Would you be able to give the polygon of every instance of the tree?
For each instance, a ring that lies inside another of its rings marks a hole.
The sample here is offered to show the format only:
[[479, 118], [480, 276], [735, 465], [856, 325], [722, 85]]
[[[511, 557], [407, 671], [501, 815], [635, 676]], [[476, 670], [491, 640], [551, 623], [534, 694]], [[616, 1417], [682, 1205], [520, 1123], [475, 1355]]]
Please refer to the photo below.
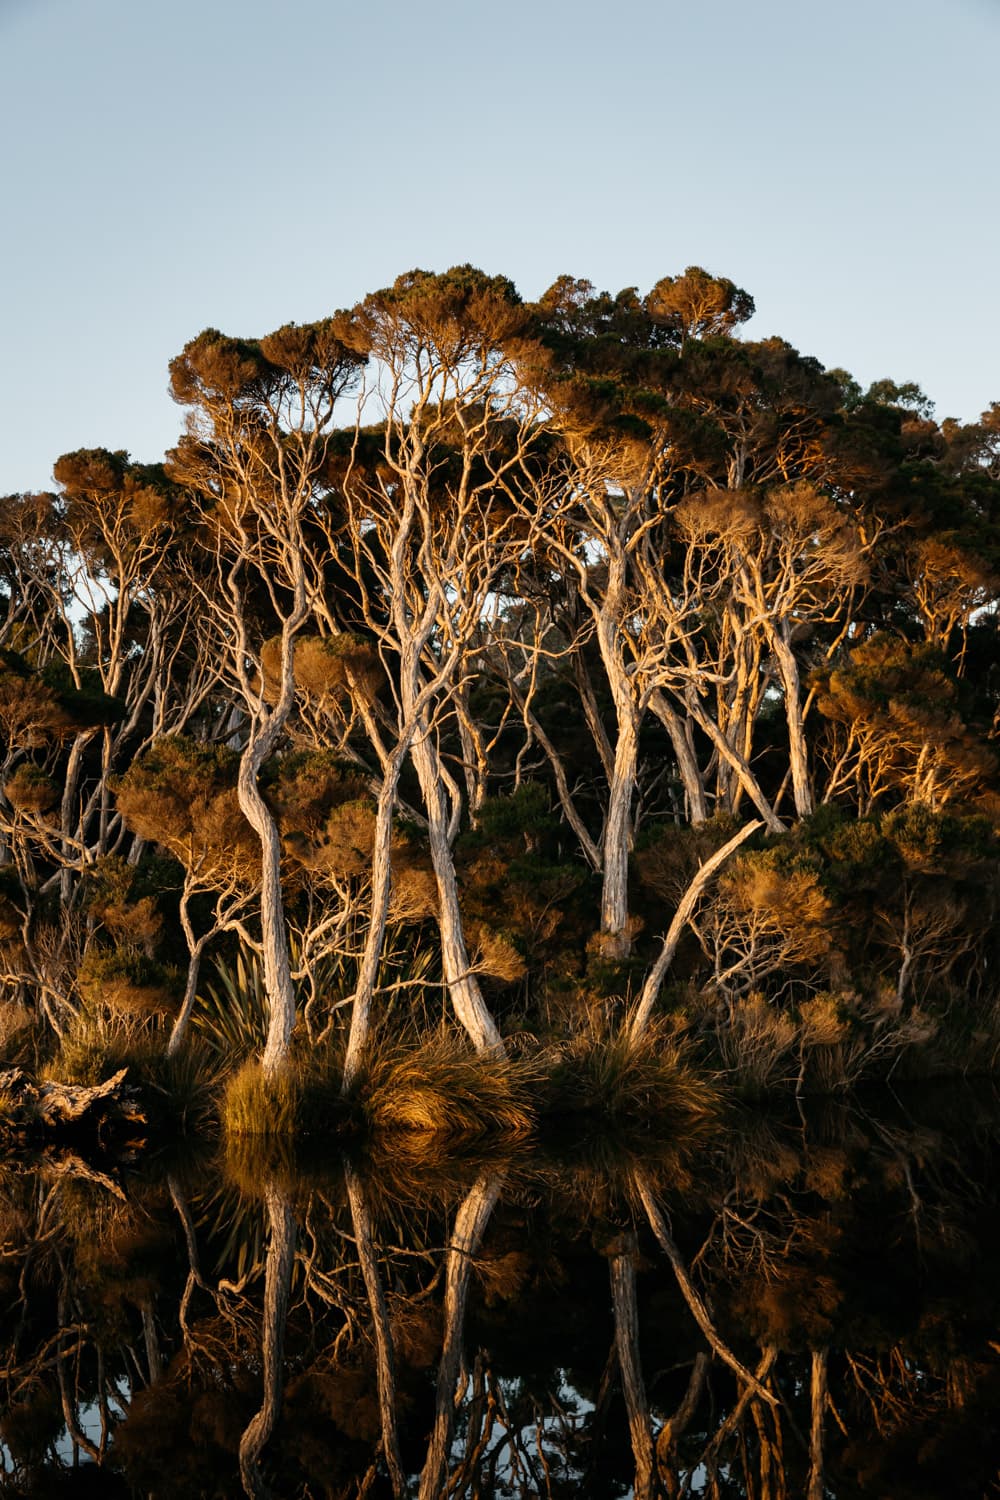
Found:
[[[244, 716], [239, 732], [242, 743], [237, 786], [240, 807], [261, 843], [260, 942], [270, 1014], [262, 1063], [271, 1074], [283, 1063], [296, 1014], [281, 879], [281, 847], [276, 821], [259, 789], [262, 764], [278, 750], [295, 700], [294, 649], [324, 583], [323, 559], [310, 544], [310, 519], [322, 481], [337, 404], [356, 382], [360, 357], [340, 341], [330, 320], [303, 327], [288, 325], [256, 342], [225, 338], [213, 329], [200, 334], [170, 365], [174, 398], [191, 408], [187, 437], [170, 458], [171, 477], [185, 485], [199, 511], [198, 541], [209, 568], [193, 567], [189, 575]], [[278, 627], [277, 696], [268, 700], [261, 663], [263, 641], [272, 637]], [[260, 615], [251, 607], [258, 593]]]
[[444, 737], [467, 723], [463, 687], [473, 666], [499, 578], [528, 542], [511, 499], [539, 436], [539, 408], [514, 381], [510, 352], [524, 332], [526, 316], [510, 283], [462, 266], [439, 277], [415, 270], [360, 304], [338, 326], [375, 369], [371, 400], [381, 406], [381, 421], [372, 433], [358, 431], [342, 471], [346, 530], [330, 539], [353, 552], [352, 582], [360, 600], [359, 625], [376, 647], [389, 689], [381, 726], [367, 713], [366, 724], [382, 772], [373, 860], [372, 916], [353, 1008], [346, 1074], [348, 1084], [356, 1074], [367, 1035], [371, 1002], [391, 893], [391, 835], [400, 775], [408, 758], [416, 771], [437, 890], [437, 914], [444, 976], [456, 1017], [478, 1051], [499, 1047], [500, 1034], [484, 1000], [463, 929], [453, 849], [466, 810], [462, 787], [449, 768]]

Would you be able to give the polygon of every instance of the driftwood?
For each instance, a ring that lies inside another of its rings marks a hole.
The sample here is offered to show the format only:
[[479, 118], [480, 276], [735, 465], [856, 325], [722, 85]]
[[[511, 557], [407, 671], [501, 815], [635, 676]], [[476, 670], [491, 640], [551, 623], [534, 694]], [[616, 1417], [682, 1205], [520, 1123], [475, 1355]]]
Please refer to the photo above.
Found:
[[136, 1090], [125, 1083], [127, 1069], [123, 1068], [102, 1083], [93, 1086], [34, 1080], [21, 1069], [15, 1068], [0, 1072], [0, 1132], [17, 1133], [27, 1130], [54, 1133], [71, 1126], [84, 1125], [102, 1126], [110, 1122], [136, 1125], [145, 1123], [146, 1117], [139, 1103]]
[[121, 1185], [109, 1173], [101, 1171], [74, 1153], [64, 1153], [57, 1156], [43, 1158], [40, 1164], [40, 1174], [45, 1181], [58, 1181], [66, 1179], [81, 1180], [95, 1184], [105, 1189], [121, 1202], [127, 1202], [127, 1196]]

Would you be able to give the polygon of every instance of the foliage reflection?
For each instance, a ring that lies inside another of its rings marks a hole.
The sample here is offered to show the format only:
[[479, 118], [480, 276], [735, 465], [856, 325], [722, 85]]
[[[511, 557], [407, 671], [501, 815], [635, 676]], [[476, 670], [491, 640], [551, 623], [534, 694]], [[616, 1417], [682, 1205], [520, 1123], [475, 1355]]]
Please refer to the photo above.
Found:
[[988, 1269], [1000, 1219], [995, 1167], [1000, 1133], [998, 1102], [967, 1092], [907, 1110], [897, 1101], [827, 1109], [781, 1123], [748, 1115], [738, 1131], [707, 1133], [645, 1156], [609, 1141], [524, 1152], [508, 1160], [422, 1160], [399, 1147], [377, 1158], [321, 1166], [245, 1142], [225, 1158], [119, 1170], [71, 1156], [5, 1164], [2, 1179], [2, 1494], [192, 1496], [456, 1497], [517, 1496], [756, 1497], [1000, 1495], [996, 1458], [1000, 1401], [1000, 1294]]

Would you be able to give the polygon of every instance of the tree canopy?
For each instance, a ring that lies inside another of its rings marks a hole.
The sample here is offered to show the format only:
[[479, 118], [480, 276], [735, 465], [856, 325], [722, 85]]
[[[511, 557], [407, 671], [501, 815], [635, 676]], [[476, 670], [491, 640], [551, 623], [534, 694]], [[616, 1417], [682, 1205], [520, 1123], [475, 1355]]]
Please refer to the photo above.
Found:
[[266, 1000], [265, 1069], [279, 1069], [293, 1040], [342, 1034], [350, 1083], [374, 1027], [443, 996], [474, 1048], [501, 1055], [511, 1031], [566, 1027], [639, 999], [740, 1034], [756, 1008], [795, 1019], [804, 1068], [808, 1016], [827, 1015], [825, 1046], [863, 1030], [885, 1055], [887, 1027], [932, 1028], [961, 1001], [973, 1029], [995, 1002], [1000, 670], [1000, 404], [972, 424], [938, 419], [919, 387], [886, 379], [866, 389], [778, 338], [744, 339], [753, 297], [700, 267], [613, 295], [566, 275], [531, 303], [507, 280], [464, 264], [439, 275], [416, 269], [332, 317], [248, 339], [205, 329], [170, 364], [171, 389], [186, 418], [176, 447], [156, 466], [97, 448], [59, 457], [52, 494], [9, 496], [0, 507], [0, 987], [61, 1037], [85, 1011], [128, 990], [97, 979], [156, 965], [157, 1020], [180, 1049], [210, 961], [257, 963]]

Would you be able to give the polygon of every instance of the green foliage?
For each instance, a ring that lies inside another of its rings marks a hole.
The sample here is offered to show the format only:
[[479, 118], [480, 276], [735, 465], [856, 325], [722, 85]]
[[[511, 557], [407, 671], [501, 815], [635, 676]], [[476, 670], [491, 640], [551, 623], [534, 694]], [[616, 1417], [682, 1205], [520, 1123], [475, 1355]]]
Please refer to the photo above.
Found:
[[79, 672], [80, 682], [78, 686], [69, 667], [63, 663], [50, 662], [39, 673], [39, 683], [55, 692], [59, 705], [74, 730], [112, 726], [118, 723], [124, 718], [127, 711], [125, 702], [119, 697], [111, 696], [104, 691], [99, 672], [91, 667]]
[[486, 797], [479, 811], [477, 828], [464, 834], [459, 844], [458, 859], [462, 911], [486, 974], [510, 985], [527, 974], [530, 982], [545, 969], [558, 970], [569, 977], [579, 965], [579, 937], [590, 921], [586, 873], [579, 865], [551, 857], [560, 823], [551, 810], [548, 790], [539, 782], [527, 782], [511, 794]]
[[233, 962], [218, 956], [213, 962], [215, 982], [203, 982], [199, 989], [191, 1019], [192, 1027], [219, 1058], [239, 1062], [263, 1048], [267, 1033], [268, 1011], [262, 963], [253, 951], [240, 947]]
[[510, 794], [486, 797], [478, 812], [480, 835], [483, 840], [513, 841], [520, 837], [533, 844], [558, 830], [558, 821], [551, 812], [549, 792], [540, 782], [526, 782]]

